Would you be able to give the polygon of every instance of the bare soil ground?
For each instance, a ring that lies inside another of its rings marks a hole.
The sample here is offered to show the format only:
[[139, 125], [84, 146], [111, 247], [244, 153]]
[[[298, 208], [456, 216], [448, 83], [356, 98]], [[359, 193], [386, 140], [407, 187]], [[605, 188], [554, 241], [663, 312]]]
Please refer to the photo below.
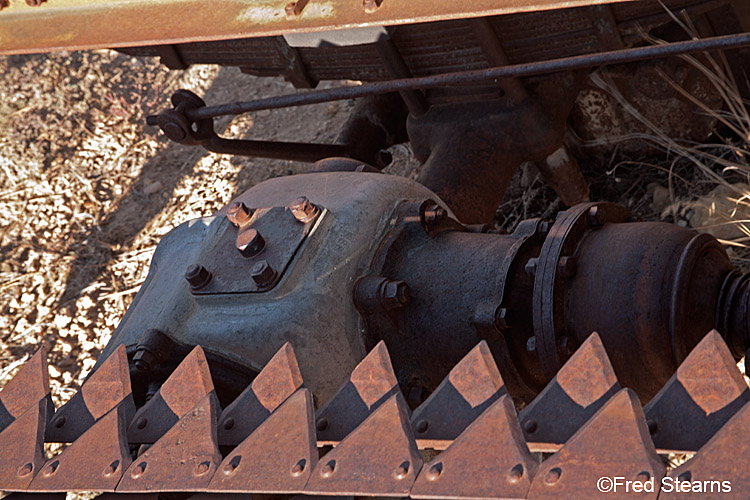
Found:
[[[189, 87], [211, 104], [292, 92], [292, 86], [279, 79], [250, 77], [235, 70], [202, 65], [171, 73], [153, 60], [131, 58], [111, 51], [88, 52], [0, 58], [0, 388], [42, 344], [49, 350], [53, 397], [57, 406], [69, 399], [86, 377], [148, 272], [149, 261], [160, 238], [173, 227], [189, 219], [213, 213], [240, 192], [267, 178], [303, 172], [309, 165], [291, 162], [228, 157], [170, 143], [153, 127], [145, 126], [145, 117], [165, 107], [173, 90]], [[702, 178], [691, 166], [677, 163], [672, 173], [686, 180], [686, 187], [666, 188], [670, 181], [665, 169], [624, 164], [611, 171], [620, 162], [614, 156], [608, 164], [584, 164], [584, 172], [592, 186], [592, 198], [621, 202], [646, 219], [664, 218], [687, 226], [689, 210], [664, 211], [680, 193], [689, 192]], [[271, 112], [260, 112], [216, 123], [226, 136], [325, 142], [333, 140], [347, 117], [352, 102], [339, 102]], [[497, 223], [510, 231], [521, 219], [537, 216], [551, 217], [564, 206], [531, 168], [520, 170], [498, 214]], [[387, 173], [414, 176], [417, 167], [407, 146], [393, 147], [395, 162]], [[706, 184], [690, 195], [709, 193], [714, 186]]]

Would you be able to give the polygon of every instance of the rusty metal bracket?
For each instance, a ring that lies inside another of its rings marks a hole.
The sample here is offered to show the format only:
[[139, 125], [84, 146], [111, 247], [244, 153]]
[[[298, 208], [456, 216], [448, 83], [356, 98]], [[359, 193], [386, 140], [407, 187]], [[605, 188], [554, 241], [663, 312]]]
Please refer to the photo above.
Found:
[[353, 371], [348, 381], [341, 386], [335, 395], [316, 412], [316, 425], [318, 440], [324, 442], [337, 442], [342, 440], [369, 416], [375, 410], [387, 400], [395, 395], [400, 394], [400, 390], [385, 343], [381, 341], [375, 347], [357, 366]]
[[[529, 491], [527, 499], [543, 499], [578, 500], [582, 498], [609, 498], [607, 493], [600, 493], [596, 488], [598, 478], [621, 476], [630, 481], [647, 481], [653, 478], [658, 485], [665, 474], [665, 467], [658, 455], [650, 438], [639, 400], [630, 389], [623, 389], [606, 403], [580, 430], [573, 435], [558, 452], [541, 464]], [[658, 488], [654, 492], [635, 497], [656, 499], [659, 492]], [[609, 436], [618, 436], [614, 440]]]
[[208, 487], [210, 492], [246, 492], [276, 494], [301, 493], [318, 461], [318, 453], [313, 414], [312, 398], [309, 391], [303, 388], [292, 395], [224, 459]]
[[48, 419], [54, 412], [54, 406], [51, 399], [49, 384], [49, 378], [47, 360], [47, 350], [42, 346], [21, 368], [16, 374], [5, 386], [0, 393], [0, 432], [39, 401], [45, 398], [48, 406]]
[[654, 443], [658, 448], [673, 450], [696, 450], [702, 446], [736, 413], [750, 401], [750, 390], [720, 334], [714, 330], [703, 339], [683, 362], [669, 381], [655, 397], [643, 408]]
[[151, 399], [141, 408], [137, 412], [128, 428], [127, 435], [129, 443], [154, 443], [185, 415], [200, 401], [210, 394], [215, 394], [209, 368], [203, 350], [200, 346], [196, 346], [185, 358]]
[[382, 404], [329, 453], [322, 457], [312, 474], [305, 489], [307, 494], [338, 495], [355, 495], [397, 497], [407, 497], [423, 463], [411, 430], [407, 407], [402, 395], [398, 393]]
[[294, 351], [290, 343], [286, 343], [282, 347], [264, 367], [248, 388], [244, 391], [228, 406], [224, 409], [219, 420], [218, 435], [218, 442], [220, 446], [230, 445], [236, 446], [252, 433], [289, 397], [302, 386], [303, 381]]
[[415, 436], [420, 439], [453, 441], [496, 400], [508, 392], [493, 358], [486, 341], [482, 341], [461, 360], [425, 402], [413, 412], [411, 421]]
[[[483, 412], [452, 444], [435, 459], [425, 464], [410, 493], [412, 499], [440, 499], [489, 498], [524, 499], [539, 465], [529, 451], [517, 421], [515, 407], [510, 397], [504, 395]], [[469, 475], [482, 480], [469, 480]]]
[[152, 446], [135, 459], [123, 476], [117, 488], [117, 492], [147, 492], [154, 490], [181, 492], [201, 491], [207, 487], [221, 461], [221, 457], [216, 440], [216, 430], [219, 405], [218, 400], [213, 392], [209, 392]]
[[98, 420], [75, 441], [58, 455], [48, 461], [30, 484], [27, 491], [34, 492], [114, 491], [124, 472], [132, 461], [126, 437], [126, 419], [129, 411], [123, 402]]
[[[526, 438], [529, 442], [563, 444], [595, 414], [609, 399], [619, 392], [621, 388], [605, 350], [597, 333], [593, 333], [563, 366], [554, 378], [534, 400], [520, 412], [519, 419]], [[554, 447], [547, 451], [555, 451]]]
[[121, 407], [125, 424], [129, 423], [135, 413], [135, 405], [132, 394], [129, 372], [129, 367], [125, 345], [120, 345], [104, 363], [86, 379], [80, 390], [64, 405], [56, 411], [46, 431], [45, 440], [49, 442], [72, 442], [77, 439], [97, 421], [116, 407]]

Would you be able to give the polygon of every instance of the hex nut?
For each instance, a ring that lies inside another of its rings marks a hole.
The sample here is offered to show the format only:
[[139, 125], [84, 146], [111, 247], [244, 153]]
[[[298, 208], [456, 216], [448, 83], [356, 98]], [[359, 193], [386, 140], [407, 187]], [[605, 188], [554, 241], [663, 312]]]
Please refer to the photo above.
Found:
[[242, 202], [233, 202], [228, 206], [226, 211], [226, 215], [230, 222], [237, 227], [239, 227], [248, 221], [252, 215], [252, 211]]
[[276, 272], [266, 260], [261, 260], [255, 264], [251, 270], [251, 276], [253, 280], [259, 287], [264, 288], [271, 284], [276, 277]]
[[187, 268], [185, 275], [185, 278], [188, 282], [192, 290], [198, 290], [206, 286], [211, 281], [212, 275], [206, 268], [201, 265], [192, 265]]
[[381, 303], [385, 309], [392, 309], [405, 306], [410, 301], [410, 288], [406, 282], [401, 280], [385, 280], [381, 289]]
[[320, 209], [303, 196], [296, 199], [289, 207], [296, 220], [302, 223], [306, 223], [311, 221], [320, 213]]

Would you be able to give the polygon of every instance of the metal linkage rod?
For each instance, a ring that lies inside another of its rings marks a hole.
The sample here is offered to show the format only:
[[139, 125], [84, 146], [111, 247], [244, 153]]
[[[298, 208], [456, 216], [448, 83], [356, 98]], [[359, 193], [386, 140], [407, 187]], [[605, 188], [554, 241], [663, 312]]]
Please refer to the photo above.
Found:
[[393, 92], [430, 88], [485, 83], [508, 77], [524, 77], [660, 58], [676, 56], [697, 52], [738, 48], [750, 45], [750, 33], [742, 33], [660, 45], [617, 50], [529, 63], [497, 67], [486, 69], [447, 73], [423, 77], [408, 78], [353, 86], [309, 91], [304, 93], [278, 96], [251, 101], [196, 108], [186, 111], [187, 117], [193, 121], [227, 115], [235, 115], [255, 111], [307, 105], [362, 97]]

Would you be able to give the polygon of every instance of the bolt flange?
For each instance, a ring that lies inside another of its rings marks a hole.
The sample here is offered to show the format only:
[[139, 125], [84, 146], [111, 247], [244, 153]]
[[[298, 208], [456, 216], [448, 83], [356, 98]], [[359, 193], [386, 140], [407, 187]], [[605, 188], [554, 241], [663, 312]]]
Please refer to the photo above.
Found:
[[305, 197], [298, 197], [289, 207], [296, 220], [302, 223], [306, 223], [316, 218], [320, 212], [320, 209]]
[[252, 211], [242, 202], [233, 202], [227, 207], [226, 214], [227, 218], [231, 223], [237, 227], [239, 227], [246, 223], [251, 217]]

